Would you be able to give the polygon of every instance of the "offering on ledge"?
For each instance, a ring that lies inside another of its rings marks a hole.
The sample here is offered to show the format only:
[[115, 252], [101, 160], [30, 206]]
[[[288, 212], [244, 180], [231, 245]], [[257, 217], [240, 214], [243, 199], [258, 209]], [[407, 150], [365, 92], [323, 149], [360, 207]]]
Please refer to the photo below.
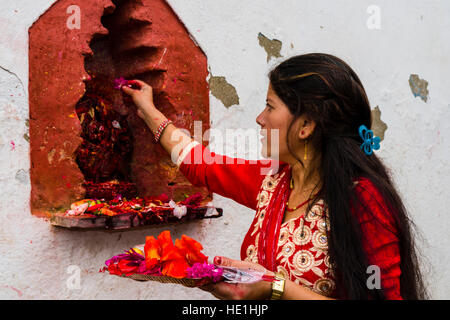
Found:
[[117, 230], [121, 230], [146, 226], [176, 223], [180, 223], [194, 220], [203, 219], [218, 218], [222, 216], [223, 212], [222, 208], [216, 208], [209, 203], [205, 203], [205, 199], [201, 193], [195, 193], [190, 196], [186, 196], [185, 200], [176, 202], [164, 194], [157, 197], [134, 197], [129, 199], [118, 195], [113, 200], [99, 199], [93, 198], [80, 200], [72, 203], [70, 209], [53, 214], [50, 218], [52, 225], [75, 230], [91, 230], [96, 229]]
[[196, 208], [200, 206], [203, 197], [200, 193], [196, 193], [183, 200], [184, 201], [175, 202], [167, 197], [167, 195], [163, 194], [157, 197], [146, 197], [140, 198], [138, 197], [130, 199], [122, 198], [122, 195], [117, 195], [113, 200], [97, 199], [85, 199], [72, 203], [71, 208], [65, 212], [65, 216], [78, 216], [82, 215], [103, 216], [114, 216], [129, 213], [136, 213], [147, 214], [151, 212], [154, 213], [160, 213], [170, 211], [177, 217], [180, 219], [187, 214], [187, 208]]

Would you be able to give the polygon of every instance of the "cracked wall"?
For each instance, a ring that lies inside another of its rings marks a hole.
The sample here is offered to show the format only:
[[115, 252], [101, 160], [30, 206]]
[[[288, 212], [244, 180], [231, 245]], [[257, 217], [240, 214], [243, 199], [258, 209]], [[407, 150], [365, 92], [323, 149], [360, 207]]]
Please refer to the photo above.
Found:
[[227, 109], [233, 105], [239, 105], [239, 98], [235, 87], [226, 81], [225, 77], [213, 76], [211, 75], [209, 82], [210, 89], [212, 95], [221, 101]]
[[428, 83], [426, 80], [422, 79], [416, 74], [411, 74], [409, 80], [409, 84], [414, 97], [419, 97], [425, 102], [427, 102], [429, 94], [428, 89]]
[[[267, 62], [268, 62], [273, 58], [278, 58], [282, 57], [280, 53], [282, 47], [282, 43], [280, 40], [274, 39], [270, 39], [261, 33], [259, 33], [258, 36], [258, 41], [260, 46], [266, 51], [267, 57]], [[293, 49], [293, 45], [291, 45], [292, 50]]]
[[382, 142], [384, 139], [385, 133], [388, 128], [387, 124], [381, 120], [381, 111], [378, 105], [372, 111], [372, 125], [371, 129], [373, 130], [375, 136], [381, 137], [380, 138]]
[[[446, 30], [449, 19], [450, 2], [442, 1], [431, 7], [420, 0], [410, 0], [407, 5], [399, 1], [390, 1], [388, 10], [382, 9], [382, 30], [368, 30], [365, 24], [368, 15], [364, 7], [356, 8], [352, 2], [309, 2], [306, 9], [302, 1], [241, 1], [167, 0], [205, 53], [214, 76], [221, 76], [237, 90], [240, 104], [228, 108], [211, 94], [210, 108], [212, 128], [219, 130], [246, 128], [259, 129], [254, 119], [264, 107], [268, 84], [267, 73], [273, 64], [292, 55], [311, 51], [333, 53], [347, 61], [361, 78], [374, 111], [379, 106], [380, 120], [388, 126], [378, 154], [387, 163], [411, 217], [425, 240], [421, 241], [422, 255], [432, 266], [425, 271], [433, 299], [449, 299], [450, 293], [448, 224], [449, 191], [441, 186], [449, 184], [450, 132], [450, 97], [444, 71], [449, 69], [450, 44]], [[0, 21], [2, 25], [0, 36], [0, 180], [0, 266], [0, 299], [189, 299], [215, 299], [206, 292], [176, 285], [153, 283], [139, 283], [98, 273], [105, 260], [131, 246], [142, 243], [147, 235], [156, 235], [167, 228], [177, 239], [183, 234], [193, 236], [204, 245], [206, 254], [211, 257], [217, 254], [237, 259], [242, 241], [255, 212], [217, 194], [213, 198], [214, 205], [225, 209], [221, 219], [123, 232], [72, 232], [52, 227], [48, 222], [30, 213], [30, 145], [27, 141], [29, 112], [28, 89], [28, 28], [51, 7], [57, 6], [53, 0], [34, 1], [0, 1]], [[88, 13], [82, 16], [81, 30], [77, 33], [67, 31], [67, 38], [54, 38], [59, 45], [53, 57], [53, 68], [59, 68], [55, 75], [83, 73], [84, 56], [72, 55], [72, 47], [64, 47], [65, 42], [77, 44], [76, 51], [89, 52], [89, 36], [84, 37], [85, 28], [92, 20]], [[259, 32], [284, 44], [280, 51], [281, 58], [272, 57], [267, 63], [267, 54], [257, 38]], [[426, 104], [419, 96], [415, 97], [408, 81], [412, 73], [427, 81], [429, 94]], [[80, 289], [71, 289], [66, 285], [72, 275], [68, 272], [70, 265], [78, 267], [80, 272]], [[82, 69], [73, 70], [59, 63], [59, 58], [77, 60]], [[61, 12], [54, 16], [54, 30], [67, 19], [66, 8], [61, 7]], [[70, 95], [74, 105], [83, 95], [67, 94], [63, 82], [60, 87], [61, 101]], [[396, 27], [389, 29], [388, 11], [398, 17]], [[234, 145], [230, 145], [230, 153], [245, 157]], [[78, 89], [78, 80], [65, 82]], [[44, 49], [36, 58], [47, 59]], [[54, 162], [60, 157], [59, 150], [54, 153]], [[95, 16], [100, 16], [103, 12], [100, 8]]]

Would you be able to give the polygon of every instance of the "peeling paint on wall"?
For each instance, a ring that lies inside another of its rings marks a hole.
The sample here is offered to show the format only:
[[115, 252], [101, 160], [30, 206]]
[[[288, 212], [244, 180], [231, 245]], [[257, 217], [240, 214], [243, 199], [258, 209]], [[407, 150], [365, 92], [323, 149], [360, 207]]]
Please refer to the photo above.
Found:
[[236, 90], [234, 86], [228, 83], [224, 77], [213, 76], [211, 75], [209, 82], [210, 90], [213, 96], [220, 100], [224, 105], [227, 109], [228, 108], [233, 105], [239, 105], [239, 98]]
[[23, 135], [23, 137], [28, 143], [29, 141], [29, 120], [28, 118], [25, 122], [27, 132]]
[[280, 40], [274, 39], [271, 40], [269, 39], [261, 33], [258, 34], [259, 45], [264, 48], [267, 54], [267, 63], [272, 57], [279, 58], [277, 57], [282, 57], [280, 53], [280, 51], [282, 47], [282, 43]]
[[409, 82], [412, 92], [416, 98], [417, 97], [419, 96], [424, 102], [427, 102], [429, 93], [427, 87], [428, 87], [428, 83], [426, 80], [420, 79], [418, 75], [416, 74], [411, 74], [409, 80]]
[[375, 136], [376, 136], [380, 137], [381, 141], [383, 141], [385, 132], [386, 131], [388, 127], [386, 123], [384, 123], [381, 119], [381, 112], [378, 105], [376, 107], [372, 112], [372, 126], [371, 130], [373, 130]]

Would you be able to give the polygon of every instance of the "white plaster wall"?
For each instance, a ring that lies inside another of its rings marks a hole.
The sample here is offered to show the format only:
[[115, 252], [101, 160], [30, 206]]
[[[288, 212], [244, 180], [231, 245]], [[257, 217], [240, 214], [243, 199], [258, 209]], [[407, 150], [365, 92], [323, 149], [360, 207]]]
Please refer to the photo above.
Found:
[[[427, 261], [426, 272], [432, 297], [438, 299], [450, 299], [450, 275], [447, 271], [450, 260], [449, 208], [450, 204], [449, 177], [450, 95], [448, 88], [450, 65], [450, 1], [400, 0], [325, 0], [320, 1], [298, 0], [271, 1], [267, 0], [168, 0], [206, 53], [213, 76], [223, 76], [236, 88], [241, 104], [226, 108], [211, 94], [211, 119], [213, 128], [223, 130], [230, 128], [257, 128], [255, 118], [264, 106], [268, 81], [266, 76], [271, 66], [286, 57], [312, 51], [332, 53], [346, 60], [356, 71], [364, 84], [373, 108], [378, 105], [381, 111], [381, 118], [388, 126], [379, 154], [391, 169], [396, 183], [413, 218], [423, 236], [420, 245]], [[0, 4], [0, 181], [0, 298], [7, 299], [213, 299], [210, 295], [196, 289], [153, 283], [141, 283], [97, 273], [107, 258], [143, 241], [146, 235], [159, 234], [165, 227], [125, 232], [72, 232], [51, 227], [45, 220], [33, 217], [29, 209], [29, 145], [24, 136], [27, 132], [28, 102], [28, 27], [55, 1], [49, 0], [17, 0], [13, 2], [2, 0]], [[224, 209], [224, 218], [168, 227], [176, 238], [186, 233], [204, 243], [206, 254], [212, 257], [217, 254], [239, 259], [240, 245], [254, 212], [228, 200], [215, 195], [214, 204]], [[282, 41], [281, 59], [266, 61], [266, 51], [257, 43], [259, 31], [269, 38]], [[408, 81], [410, 74], [416, 74], [428, 81], [429, 98], [427, 103], [413, 96]], [[369, 30], [365, 24], [370, 15], [366, 11], [371, 4], [381, 8], [381, 30]], [[66, 284], [71, 275], [67, 271], [72, 264], [81, 268], [80, 289], [71, 289]], [[229, 151], [230, 155], [247, 156]]]

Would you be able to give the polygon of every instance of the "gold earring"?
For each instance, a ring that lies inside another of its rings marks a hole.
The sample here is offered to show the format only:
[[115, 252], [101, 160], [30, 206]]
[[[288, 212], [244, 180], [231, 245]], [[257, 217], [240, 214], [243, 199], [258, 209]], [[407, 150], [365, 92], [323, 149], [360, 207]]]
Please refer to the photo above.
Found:
[[304, 160], [307, 160], [307, 140], [305, 140], [305, 149]]

